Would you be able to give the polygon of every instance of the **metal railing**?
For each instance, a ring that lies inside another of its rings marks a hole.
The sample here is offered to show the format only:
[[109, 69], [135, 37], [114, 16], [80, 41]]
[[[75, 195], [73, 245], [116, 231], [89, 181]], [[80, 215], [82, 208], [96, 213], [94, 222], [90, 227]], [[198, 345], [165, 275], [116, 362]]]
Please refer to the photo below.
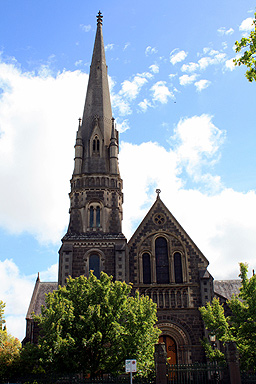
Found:
[[171, 365], [168, 367], [169, 375], [168, 373], [169, 379], [169, 384], [209, 384], [207, 383], [216, 384], [225, 384], [229, 383], [226, 366], [222, 365], [219, 365], [215, 363], [209, 363], [205, 364], [195, 363], [196, 364], [180, 365]]

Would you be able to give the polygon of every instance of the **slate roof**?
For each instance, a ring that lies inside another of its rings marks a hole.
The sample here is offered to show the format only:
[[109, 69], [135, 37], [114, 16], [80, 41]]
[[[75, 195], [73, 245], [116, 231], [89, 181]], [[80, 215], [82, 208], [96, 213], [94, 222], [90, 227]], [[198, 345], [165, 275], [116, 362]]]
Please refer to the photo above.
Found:
[[214, 293], [224, 298], [229, 300], [231, 299], [233, 294], [236, 295], [238, 295], [240, 290], [241, 284], [241, 280], [235, 279], [237, 280], [214, 280], [213, 285], [214, 283]]
[[38, 315], [41, 313], [41, 306], [46, 304], [45, 303], [45, 295], [57, 289], [58, 287], [58, 283], [56, 282], [41, 282], [40, 279], [37, 279], [33, 293], [30, 303], [26, 318], [28, 319], [32, 319], [32, 313], [36, 313], [34, 314]]
[[[58, 282], [41, 282], [40, 279], [37, 279], [34, 290], [29, 307], [26, 318], [28, 319], [32, 319], [32, 313], [35, 313], [37, 315], [41, 313], [41, 306], [45, 304], [45, 295], [52, 292], [58, 288]], [[214, 280], [213, 285], [214, 283], [214, 293], [217, 295], [229, 300], [231, 299], [233, 294], [238, 295], [241, 285], [241, 280]]]

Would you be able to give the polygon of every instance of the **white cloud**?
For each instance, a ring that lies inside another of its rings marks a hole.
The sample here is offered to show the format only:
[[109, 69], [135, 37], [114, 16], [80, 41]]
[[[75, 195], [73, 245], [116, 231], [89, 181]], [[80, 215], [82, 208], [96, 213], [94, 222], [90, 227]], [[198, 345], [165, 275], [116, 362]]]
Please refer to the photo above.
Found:
[[132, 110], [129, 101], [124, 98], [120, 93], [115, 94], [117, 93], [112, 92], [111, 95], [111, 100], [112, 108], [115, 110], [117, 110], [119, 115], [124, 116], [128, 115], [132, 113]]
[[200, 69], [204, 70], [205, 69], [210, 65], [216, 65], [221, 63], [225, 61], [227, 56], [226, 54], [218, 51], [212, 50], [211, 50], [208, 52], [211, 57], [208, 56], [206, 57], [201, 58], [198, 62]]
[[126, 43], [123, 49], [123, 51], [127, 49], [131, 44], [129, 41], [128, 43]]
[[[26, 276], [21, 274], [16, 264], [11, 259], [5, 259], [4, 261], [0, 261], [0, 297], [2, 301], [6, 303], [5, 312], [6, 323], [8, 332], [22, 341], [25, 335], [25, 319], [26, 315], [32, 295], [36, 279], [36, 275], [30, 276]], [[57, 281], [57, 277], [58, 265], [56, 264], [49, 267], [47, 271], [40, 272], [40, 277], [41, 281]]]
[[90, 24], [88, 25], [80, 24], [80, 28], [85, 32], [89, 32], [91, 29], [91, 25]]
[[199, 68], [199, 64], [192, 62], [188, 63], [190, 64], [183, 64], [181, 68], [181, 71], [184, 72], [194, 72]]
[[235, 58], [230, 58], [232, 59], [227, 60], [225, 64], [226, 68], [232, 71], [235, 69], [235, 65], [233, 61], [234, 59]]
[[131, 102], [136, 99], [140, 92], [142, 87], [147, 83], [149, 79], [153, 78], [152, 74], [148, 72], [140, 73], [133, 76], [132, 80], [125, 80], [121, 85], [121, 90], [117, 93], [114, 92], [114, 83], [112, 79], [110, 79], [111, 100], [113, 109], [116, 109], [120, 115], [124, 116], [132, 113]]
[[196, 182], [206, 180], [202, 180], [202, 175], [206, 176], [202, 169], [206, 165], [213, 165], [218, 159], [217, 155], [220, 146], [225, 138], [225, 133], [218, 129], [212, 122], [212, 117], [208, 115], [204, 114], [203, 115], [190, 118], [181, 119], [174, 131], [174, 135], [172, 138], [176, 145], [175, 150], [179, 159], [180, 164], [183, 164], [187, 172]]
[[107, 44], [105, 47], [105, 51], [112, 50], [114, 49], [114, 45], [112, 42], [111, 44]]
[[228, 48], [228, 46], [227, 42], [222, 42], [222, 46], [224, 50]]
[[159, 73], [159, 66], [157, 64], [153, 64], [149, 67], [150, 69], [153, 73]]
[[150, 107], [152, 106], [148, 99], [145, 99], [138, 104], [138, 105], [144, 113], [145, 112], [146, 112], [149, 106]]
[[221, 27], [218, 29], [218, 33], [221, 35], [232, 35], [234, 32], [233, 28], [226, 29], [226, 27]]
[[75, 66], [81, 66], [83, 62], [82, 60], [79, 60], [75, 62]]
[[200, 80], [193, 85], [195, 85], [198, 92], [202, 91], [202, 90], [207, 88], [211, 83], [211, 81], [207, 80], [202, 80], [204, 79]]
[[52, 265], [45, 271], [39, 272], [40, 280], [43, 281], [57, 282], [58, 278], [58, 263]]
[[164, 81], [159, 81], [153, 85], [150, 90], [153, 92], [153, 101], [158, 101], [163, 104], [167, 103], [169, 97], [174, 98], [174, 96], [172, 92], [170, 92], [170, 91], [166, 85], [166, 82]]
[[195, 74], [191, 75], [183, 75], [179, 77], [179, 79], [180, 85], [185, 86], [191, 84], [196, 80], [197, 76], [198, 75]]
[[116, 127], [119, 132], [122, 133], [128, 130], [129, 128], [130, 130], [129, 121], [128, 119], [122, 120], [119, 118], [117, 118], [116, 121]]
[[153, 54], [155, 54], [159, 51], [154, 47], [148, 46], [145, 51], [146, 56]]
[[240, 24], [239, 29], [242, 33], [243, 31], [243, 36], [247, 36], [254, 27], [253, 20], [253, 18], [249, 17], [242, 21], [241, 26]]
[[225, 33], [227, 35], [232, 35], [234, 32], [233, 28], [229, 28]]
[[187, 57], [187, 53], [183, 50], [181, 51], [178, 49], [173, 50], [170, 54], [170, 62], [174, 65], [179, 62], [183, 61]]
[[[0, 191], [0, 199], [3, 203], [0, 213], [0, 226], [13, 233], [30, 232], [39, 240], [57, 242], [61, 236], [68, 222], [68, 204], [69, 180], [73, 170], [73, 164], [68, 159], [73, 158], [74, 153], [70, 142], [75, 142], [75, 134], [78, 124], [77, 118], [81, 116], [85, 97], [85, 92], [88, 75], [83, 74], [79, 71], [59, 73], [56, 77], [48, 75], [46, 71], [42, 71], [37, 75], [33, 73], [22, 73], [20, 69], [11, 64], [0, 63], [0, 80], [3, 90], [0, 101], [0, 177], [5, 186]], [[18, 200], [15, 196], [19, 196]]]
[[[204, 115], [181, 120], [175, 129], [176, 138], [172, 139], [178, 144], [168, 150], [156, 143], [147, 142], [137, 146], [130, 143], [122, 143], [120, 154], [120, 167], [124, 184], [124, 221], [123, 230], [128, 239], [149, 209], [156, 197], [155, 189], [159, 187], [162, 191], [160, 196], [163, 201], [210, 262], [209, 270], [216, 279], [237, 278], [239, 271], [238, 262], [247, 261], [251, 266], [255, 265], [255, 258], [251, 250], [256, 247], [256, 223], [254, 219], [256, 214], [256, 192], [241, 193], [224, 187], [219, 176], [211, 174], [212, 167], [219, 157], [219, 150], [226, 134], [214, 125], [210, 116]], [[181, 171], [185, 167], [186, 171], [195, 182], [202, 182], [206, 186], [204, 192], [194, 189], [186, 189]], [[234, 207], [236, 207], [236, 213], [234, 216]]]
[[131, 100], [134, 100], [137, 96], [139, 93], [142, 86], [148, 81], [146, 78], [139, 75], [135, 75], [132, 81], [126, 80], [122, 83], [122, 88], [120, 92], [123, 96]]

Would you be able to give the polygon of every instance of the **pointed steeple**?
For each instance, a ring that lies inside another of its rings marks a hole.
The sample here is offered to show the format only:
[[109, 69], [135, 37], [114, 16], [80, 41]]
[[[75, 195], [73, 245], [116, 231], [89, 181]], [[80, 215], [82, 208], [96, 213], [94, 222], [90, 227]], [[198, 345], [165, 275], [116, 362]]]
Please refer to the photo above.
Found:
[[[112, 113], [107, 73], [107, 69], [102, 30], [102, 15], [99, 10], [97, 18], [97, 28], [89, 78], [85, 103], [81, 129], [81, 133], [83, 141], [84, 147], [82, 171], [86, 173], [94, 172], [105, 173], [109, 172], [109, 164], [107, 156], [108, 147], [110, 143], [112, 127]], [[96, 156], [92, 157], [91, 143], [94, 139], [94, 135], [99, 140], [100, 156], [97, 158]]]

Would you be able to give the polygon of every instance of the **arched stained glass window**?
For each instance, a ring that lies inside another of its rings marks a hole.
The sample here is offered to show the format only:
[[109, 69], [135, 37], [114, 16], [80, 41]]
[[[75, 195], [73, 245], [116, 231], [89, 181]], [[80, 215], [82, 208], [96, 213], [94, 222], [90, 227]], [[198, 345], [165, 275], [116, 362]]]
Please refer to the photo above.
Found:
[[91, 271], [92, 270], [94, 275], [99, 279], [100, 277], [100, 258], [98, 254], [91, 254], [89, 258], [89, 271]]
[[170, 282], [169, 277], [169, 269], [168, 250], [167, 243], [166, 239], [162, 237], [158, 237], [155, 242], [155, 249], [156, 267], [156, 271], [157, 283], [162, 284], [166, 284]]
[[142, 257], [143, 269], [143, 283], [146, 284], [151, 284], [151, 270], [150, 255], [148, 253], [144, 253]]
[[175, 282], [178, 283], [183, 283], [182, 265], [182, 263], [181, 254], [179, 252], [175, 252], [174, 257], [174, 264]]

